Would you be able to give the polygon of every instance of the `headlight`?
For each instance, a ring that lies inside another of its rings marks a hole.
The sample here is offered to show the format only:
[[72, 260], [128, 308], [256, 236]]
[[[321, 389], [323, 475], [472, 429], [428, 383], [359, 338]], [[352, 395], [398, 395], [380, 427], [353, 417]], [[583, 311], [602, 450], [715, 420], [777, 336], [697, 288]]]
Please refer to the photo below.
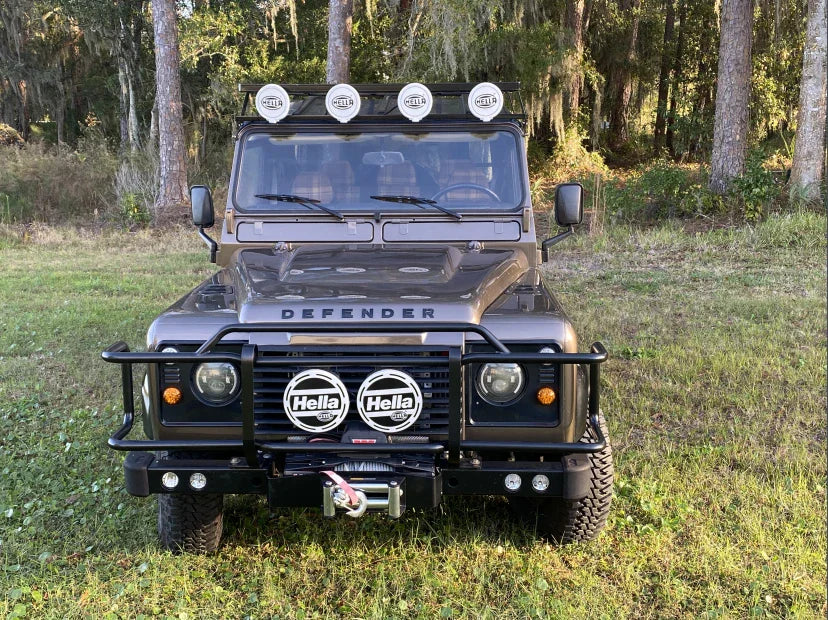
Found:
[[236, 395], [239, 385], [239, 377], [238, 372], [232, 364], [225, 362], [212, 362], [200, 364], [196, 369], [193, 376], [193, 384], [196, 392], [206, 403], [215, 405], [227, 403]]
[[490, 363], [484, 365], [479, 371], [477, 379], [477, 388], [479, 393], [484, 399], [493, 404], [502, 404], [514, 400], [522, 391], [524, 384], [524, 374], [522, 369], [519, 365], [512, 363]]

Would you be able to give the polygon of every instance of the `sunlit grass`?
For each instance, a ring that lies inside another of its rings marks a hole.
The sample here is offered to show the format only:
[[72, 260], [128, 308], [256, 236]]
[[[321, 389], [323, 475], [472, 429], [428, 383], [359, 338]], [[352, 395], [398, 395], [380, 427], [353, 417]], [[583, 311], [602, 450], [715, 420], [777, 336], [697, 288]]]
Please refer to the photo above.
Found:
[[211, 557], [173, 556], [157, 550], [154, 501], [130, 498], [122, 488], [121, 456], [105, 448], [105, 439], [118, 423], [118, 371], [99, 360], [100, 349], [121, 338], [140, 348], [152, 317], [213, 271], [202, 245], [188, 232], [90, 235], [46, 228], [24, 242], [13, 230], [0, 230], [0, 578], [0, 614], [34, 617], [330, 617], [563, 617], [783, 615], [825, 617], [825, 486], [826, 295], [825, 218], [808, 213], [772, 219], [756, 227], [689, 234], [674, 224], [646, 231], [615, 229], [598, 238], [579, 237], [555, 249], [545, 275], [582, 334], [582, 348], [594, 339], [606, 342], [612, 357], [605, 370], [603, 403], [617, 451], [617, 494], [607, 532], [595, 543], [558, 549], [539, 542], [512, 522], [500, 498], [452, 499], [435, 511], [408, 512], [397, 523], [381, 517], [324, 522], [317, 510], [268, 510], [262, 500], [233, 497], [228, 503], [225, 540], [219, 553]]

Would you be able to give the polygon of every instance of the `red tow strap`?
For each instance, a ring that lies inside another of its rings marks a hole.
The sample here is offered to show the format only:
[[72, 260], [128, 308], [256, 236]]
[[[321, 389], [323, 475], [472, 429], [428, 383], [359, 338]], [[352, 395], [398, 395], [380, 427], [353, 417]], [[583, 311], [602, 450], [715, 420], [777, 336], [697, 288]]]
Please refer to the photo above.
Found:
[[351, 506], [355, 507], [359, 505], [360, 501], [354, 490], [343, 478], [333, 471], [322, 471], [321, 473], [327, 476], [338, 486], [345, 492], [349, 500]]

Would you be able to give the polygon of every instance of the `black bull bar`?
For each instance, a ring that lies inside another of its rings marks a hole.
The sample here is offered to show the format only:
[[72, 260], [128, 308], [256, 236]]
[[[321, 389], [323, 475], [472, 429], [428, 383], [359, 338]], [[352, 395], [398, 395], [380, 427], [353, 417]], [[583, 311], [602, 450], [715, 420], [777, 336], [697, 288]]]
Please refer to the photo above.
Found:
[[[306, 365], [310, 367], [337, 364], [364, 363], [364, 358], [344, 356], [315, 356], [257, 359], [257, 345], [243, 343], [240, 354], [211, 351], [226, 336], [233, 333], [284, 332], [351, 333], [357, 328], [361, 333], [419, 333], [426, 332], [475, 333], [495, 349], [493, 353], [464, 353], [456, 346], [448, 348], [449, 396], [449, 429], [447, 441], [435, 443], [393, 443], [393, 453], [439, 454], [448, 451], [449, 463], [457, 464], [461, 451], [502, 451], [554, 454], [581, 454], [601, 451], [608, 445], [599, 423], [600, 366], [609, 356], [601, 342], [592, 343], [590, 353], [513, 353], [485, 327], [476, 324], [439, 322], [427, 323], [411, 321], [357, 326], [353, 324], [292, 324], [278, 323], [232, 324], [221, 327], [193, 353], [131, 352], [124, 341], [115, 342], [102, 353], [103, 361], [121, 364], [124, 413], [122, 425], [108, 439], [109, 448], [120, 451], [185, 450], [226, 452], [235, 451], [243, 453], [250, 467], [258, 467], [257, 451], [284, 453], [288, 452], [363, 453], [377, 452], [377, 446], [370, 444], [276, 442], [255, 440], [254, 365]], [[582, 364], [588, 368], [589, 384], [588, 415], [597, 440], [591, 443], [482, 441], [462, 439], [464, 415], [462, 408], [462, 366], [469, 364], [491, 362]], [[133, 375], [132, 364], [175, 363], [231, 362], [240, 366], [241, 384], [242, 440], [126, 440], [135, 422]], [[372, 356], [372, 363], [379, 365], [418, 365], [424, 363], [421, 356]]]

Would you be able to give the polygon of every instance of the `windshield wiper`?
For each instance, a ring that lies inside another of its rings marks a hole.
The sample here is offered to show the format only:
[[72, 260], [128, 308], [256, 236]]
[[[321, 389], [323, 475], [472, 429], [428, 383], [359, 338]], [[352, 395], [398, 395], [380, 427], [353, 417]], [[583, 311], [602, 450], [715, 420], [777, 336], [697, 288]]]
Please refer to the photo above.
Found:
[[340, 212], [321, 204], [320, 200], [289, 194], [256, 194], [255, 197], [264, 199], [281, 201], [286, 202], [296, 203], [311, 209], [315, 207], [337, 218], [341, 221], [345, 221], [345, 216]]
[[436, 201], [428, 199], [411, 196], [401, 195], [373, 195], [369, 197], [372, 199], [399, 203], [412, 204], [422, 208], [429, 206], [453, 217], [458, 220], [462, 220], [462, 215], [445, 207], [439, 205]]

